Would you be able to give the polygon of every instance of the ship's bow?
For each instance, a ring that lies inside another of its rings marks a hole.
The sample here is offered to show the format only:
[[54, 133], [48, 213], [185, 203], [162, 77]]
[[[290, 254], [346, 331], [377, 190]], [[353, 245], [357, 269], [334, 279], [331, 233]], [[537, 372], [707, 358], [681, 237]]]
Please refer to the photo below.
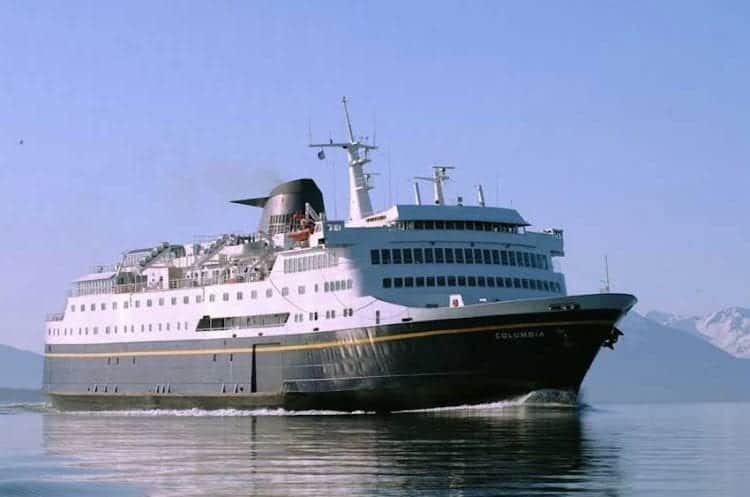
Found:
[[293, 408], [316, 408], [392, 410], [425, 408], [491, 402], [519, 397], [537, 390], [561, 390], [575, 395], [601, 347], [613, 347], [619, 336], [616, 323], [636, 302], [635, 296], [623, 294], [601, 294], [549, 299], [520, 300], [454, 308], [419, 310], [412, 321], [365, 330], [351, 330], [340, 333], [339, 339], [348, 346], [323, 349], [314, 360], [326, 364], [339, 364], [339, 368], [331, 368], [317, 378], [288, 378], [285, 384], [287, 404]]

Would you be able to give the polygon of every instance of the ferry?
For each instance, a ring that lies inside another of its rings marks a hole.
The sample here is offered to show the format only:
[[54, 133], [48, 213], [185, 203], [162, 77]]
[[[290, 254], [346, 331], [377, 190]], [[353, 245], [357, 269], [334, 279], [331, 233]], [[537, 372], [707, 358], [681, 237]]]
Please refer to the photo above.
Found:
[[[630, 294], [604, 293], [569, 295], [557, 260], [564, 256], [562, 229], [533, 230], [517, 210], [486, 205], [480, 185], [475, 205], [446, 202], [444, 187], [453, 168], [437, 165], [430, 176], [415, 179], [414, 204], [398, 204], [378, 212], [372, 207], [370, 175], [364, 171], [376, 146], [354, 135], [345, 98], [343, 103], [348, 139], [310, 145], [321, 159], [330, 148], [347, 155], [349, 206], [347, 220], [328, 219], [322, 193], [312, 178], [300, 178], [280, 184], [265, 196], [236, 200], [236, 204], [262, 210], [256, 232], [227, 234], [190, 243], [161, 242], [151, 247], [126, 251], [112, 266], [101, 266], [74, 280], [62, 312], [47, 316], [43, 387], [53, 404], [62, 410], [225, 408], [261, 408], [359, 410], [383, 412], [494, 402], [542, 390], [566, 392], [574, 397], [600, 348], [613, 346], [621, 334], [616, 323], [637, 303]], [[432, 199], [423, 203], [419, 182], [430, 183]]]

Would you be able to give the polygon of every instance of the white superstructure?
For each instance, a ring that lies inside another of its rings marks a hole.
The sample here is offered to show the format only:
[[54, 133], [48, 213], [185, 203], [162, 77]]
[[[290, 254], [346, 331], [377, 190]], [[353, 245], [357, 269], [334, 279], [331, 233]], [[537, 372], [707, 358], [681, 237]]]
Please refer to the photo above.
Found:
[[149, 249], [128, 251], [113, 267], [102, 267], [74, 281], [63, 312], [48, 317], [46, 335], [48, 345], [197, 340], [236, 337], [288, 335], [421, 320], [423, 312], [478, 303], [560, 296], [566, 294], [564, 276], [553, 269], [552, 258], [564, 256], [562, 230], [529, 231], [527, 222], [514, 209], [486, 207], [480, 190], [479, 206], [446, 205], [443, 190], [447, 167], [438, 167], [428, 179], [434, 183], [435, 196], [433, 205], [402, 205], [373, 213], [364, 165], [369, 162], [368, 153], [376, 147], [361, 142], [354, 136], [344, 100], [349, 141], [310, 145], [316, 148], [334, 147], [344, 149], [348, 157], [350, 201], [349, 218], [345, 221], [329, 220], [308, 203], [296, 213], [276, 214], [267, 207], [275, 201], [273, 196], [239, 202], [266, 208], [260, 232], [252, 234], [228, 234], [198, 243], [184, 244], [161, 243]]

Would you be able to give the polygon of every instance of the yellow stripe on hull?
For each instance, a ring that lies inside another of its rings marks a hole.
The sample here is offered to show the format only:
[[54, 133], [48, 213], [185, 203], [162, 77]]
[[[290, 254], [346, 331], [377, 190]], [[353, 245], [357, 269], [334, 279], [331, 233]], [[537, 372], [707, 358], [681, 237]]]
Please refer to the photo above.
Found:
[[[318, 343], [294, 345], [267, 345], [259, 344], [255, 347], [256, 353], [267, 352], [278, 352], [321, 349], [333, 347], [343, 347], [422, 338], [436, 336], [491, 331], [526, 328], [531, 327], [547, 327], [577, 325], [610, 325], [614, 323], [610, 320], [591, 320], [587, 321], [568, 321], [503, 325], [496, 325], [457, 329], [448, 329], [406, 333], [377, 337], [360, 338], [349, 340], [338, 340]], [[47, 358], [84, 358], [133, 357], [162, 356], [179, 356], [225, 354], [245, 354], [254, 352], [252, 347], [236, 348], [177, 350], [140, 351], [120, 352], [76, 352], [44, 353]]]

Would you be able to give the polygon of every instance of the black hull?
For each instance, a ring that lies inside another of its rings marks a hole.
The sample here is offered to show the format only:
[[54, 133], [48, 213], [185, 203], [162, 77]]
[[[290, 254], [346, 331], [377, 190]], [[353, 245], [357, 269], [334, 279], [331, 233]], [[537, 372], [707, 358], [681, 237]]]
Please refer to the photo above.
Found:
[[56, 347], [47, 354], [45, 365], [45, 388], [56, 406], [62, 409], [99, 409], [266, 408], [388, 411], [491, 402], [512, 398], [540, 389], [566, 390], [577, 394], [585, 375], [601, 346], [614, 338], [614, 324], [627, 309], [626, 308], [547, 312], [418, 322], [280, 337], [272, 339], [248, 338], [208, 341], [199, 345], [194, 342], [165, 342]]

